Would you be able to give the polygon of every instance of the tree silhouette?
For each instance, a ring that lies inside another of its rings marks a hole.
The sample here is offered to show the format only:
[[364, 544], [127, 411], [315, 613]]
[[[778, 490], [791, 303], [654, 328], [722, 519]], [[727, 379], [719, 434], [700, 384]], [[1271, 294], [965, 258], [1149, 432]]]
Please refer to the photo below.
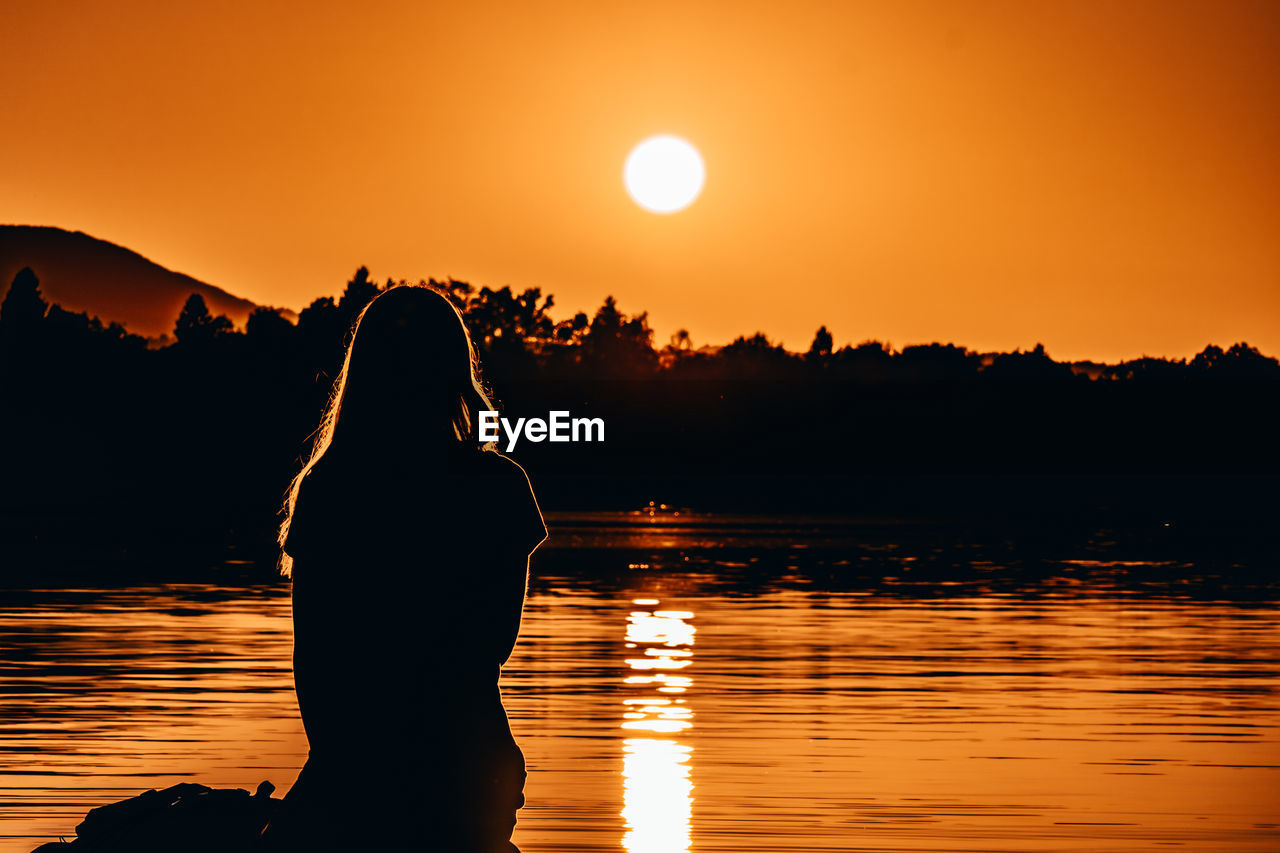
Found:
[[1030, 352], [1015, 351], [996, 355], [992, 363], [983, 369], [983, 375], [990, 378], [1032, 380], [1069, 379], [1076, 377], [1069, 365], [1056, 362], [1046, 354], [1042, 343], [1037, 343], [1036, 347]]
[[375, 282], [371, 281], [367, 267], [361, 266], [357, 270], [352, 279], [347, 284], [338, 302], [337, 306], [347, 324], [351, 324], [368, 303], [382, 291]]
[[590, 320], [585, 312], [577, 312], [572, 318], [556, 324], [553, 334], [555, 340], [563, 344], [570, 345], [580, 344], [590, 324]]
[[475, 342], [482, 352], [491, 353], [500, 349], [513, 354], [518, 354], [537, 347], [538, 342], [553, 338], [555, 326], [548, 313], [553, 304], [552, 296], [543, 297], [539, 288], [527, 289], [517, 297], [508, 285], [496, 290], [484, 287], [467, 303], [465, 315], [466, 322]]
[[846, 346], [835, 352], [830, 359], [837, 378], [862, 382], [875, 382], [887, 378], [893, 364], [893, 357], [887, 345], [877, 341], [865, 341], [855, 346]]
[[222, 335], [232, 331], [234, 327], [231, 321], [224, 315], [211, 316], [203, 297], [197, 293], [193, 293], [186, 301], [177, 319], [175, 326], [175, 337], [179, 343], [194, 344], [207, 343]]
[[668, 343], [659, 354], [658, 363], [662, 369], [669, 370], [682, 361], [689, 362], [693, 357], [693, 348], [691, 335], [688, 330], [682, 328], [671, 335]]
[[293, 341], [297, 331], [293, 323], [283, 316], [280, 309], [267, 307], [258, 307], [251, 312], [246, 322], [245, 333], [247, 338], [257, 350], [282, 356], [286, 354]]
[[746, 378], [767, 378], [778, 379], [795, 373], [794, 368], [800, 363], [797, 357], [788, 352], [779, 344], [775, 344], [761, 331], [749, 337], [741, 336], [722, 348], [718, 356], [726, 367], [726, 374]]
[[925, 345], [905, 346], [896, 358], [896, 367], [904, 378], [920, 380], [966, 379], [977, 375], [979, 363], [978, 356], [964, 348], [949, 344], [930, 343]]
[[831, 355], [833, 346], [833, 340], [831, 335], [824, 324], [817, 331], [807, 354], [808, 359], [814, 361], [821, 361], [826, 359]]
[[444, 294], [460, 311], [464, 311], [474, 291], [473, 287], [468, 283], [451, 278], [445, 281], [438, 281], [433, 278], [424, 283], [429, 286]]
[[1190, 368], [1192, 372], [1214, 376], [1216, 378], [1275, 378], [1280, 373], [1276, 361], [1263, 355], [1256, 348], [1240, 341], [1224, 351], [1219, 347], [1212, 345], [1208, 346], [1191, 361]]
[[302, 358], [306, 363], [314, 366], [312, 381], [326, 387], [337, 376], [341, 363], [348, 327], [344, 322], [337, 305], [332, 297], [322, 297], [315, 300], [300, 312], [297, 327], [298, 336], [301, 342]]
[[592, 320], [582, 340], [583, 357], [599, 367], [611, 365], [621, 373], [649, 370], [658, 360], [652, 346], [652, 331], [647, 324], [647, 311], [630, 317], [619, 311], [615, 298], [608, 296]]
[[40, 293], [38, 279], [31, 267], [24, 267], [15, 275], [7, 294], [0, 306], [0, 336], [19, 346], [26, 343], [36, 334], [48, 310], [48, 304]]

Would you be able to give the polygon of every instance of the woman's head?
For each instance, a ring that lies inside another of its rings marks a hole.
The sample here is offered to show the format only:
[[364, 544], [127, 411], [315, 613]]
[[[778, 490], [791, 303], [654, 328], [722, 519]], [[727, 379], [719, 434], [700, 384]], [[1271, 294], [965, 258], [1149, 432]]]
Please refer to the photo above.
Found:
[[[358, 316], [342, 367], [315, 438], [310, 458], [293, 480], [286, 502], [279, 540], [282, 545], [287, 536], [301, 481], [324, 455], [337, 452], [353, 462], [390, 449], [407, 450], [418, 455], [453, 449], [472, 440], [474, 412], [493, 408], [478, 379], [476, 355], [460, 313], [446, 297], [428, 286], [400, 285], [377, 295]], [[290, 561], [286, 555], [281, 566], [288, 573]]]
[[459, 312], [442, 294], [428, 287], [407, 285], [391, 288], [371, 301], [356, 321], [354, 333], [330, 408], [334, 416], [334, 440], [343, 442], [343, 450], [359, 451], [358, 445], [383, 446], [388, 439], [416, 439], [430, 443], [445, 441], [461, 442], [470, 439], [473, 411], [492, 408], [477, 379], [475, 351]]

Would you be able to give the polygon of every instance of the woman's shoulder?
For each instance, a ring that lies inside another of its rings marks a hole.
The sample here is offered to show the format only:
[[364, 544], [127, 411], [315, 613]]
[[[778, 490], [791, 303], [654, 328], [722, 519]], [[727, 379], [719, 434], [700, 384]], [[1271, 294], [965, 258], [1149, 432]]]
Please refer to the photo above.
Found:
[[526, 471], [514, 460], [493, 450], [485, 450], [480, 454], [479, 463], [489, 471], [492, 478], [485, 483], [495, 487], [487, 490], [486, 497], [511, 518], [510, 529], [521, 545], [531, 551], [547, 537], [547, 530], [536, 498]]
[[526, 471], [514, 460], [495, 450], [483, 449], [476, 452], [473, 458], [477, 473], [486, 476], [509, 479], [528, 484], [528, 477]]

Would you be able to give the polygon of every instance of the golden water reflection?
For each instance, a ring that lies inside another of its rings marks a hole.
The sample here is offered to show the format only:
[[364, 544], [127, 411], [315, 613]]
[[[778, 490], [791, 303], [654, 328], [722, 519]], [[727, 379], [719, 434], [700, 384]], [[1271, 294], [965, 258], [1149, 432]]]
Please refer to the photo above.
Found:
[[[633, 674], [624, 678], [624, 684], [642, 694], [624, 698], [621, 728], [666, 736], [692, 728], [693, 712], [683, 695], [694, 682], [688, 674], [673, 674], [691, 667], [695, 631], [692, 611], [659, 610], [659, 599], [633, 599], [634, 606], [647, 608], [634, 610], [628, 616], [625, 648], [635, 651], [626, 661]], [[692, 805], [691, 747], [668, 737], [634, 737], [623, 740], [623, 817], [627, 827], [621, 843], [629, 853], [677, 853], [690, 850]]]
[[671, 851], [689, 851], [691, 842], [692, 783], [688, 764], [691, 748], [672, 740], [649, 738], [629, 738], [624, 741], [624, 806], [622, 814], [628, 828], [622, 839], [622, 846], [631, 853], [667, 853]]

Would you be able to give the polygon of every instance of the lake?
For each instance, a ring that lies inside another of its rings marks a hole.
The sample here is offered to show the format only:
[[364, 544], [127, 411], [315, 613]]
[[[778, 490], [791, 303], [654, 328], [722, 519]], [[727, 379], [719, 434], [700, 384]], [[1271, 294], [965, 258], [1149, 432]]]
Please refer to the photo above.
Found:
[[[744, 853], [748, 851], [940, 851], [1275, 850], [1280, 848], [1280, 632], [1274, 566], [1223, 568], [1148, 556], [1101, 531], [1066, 542], [879, 521], [725, 517], [654, 508], [651, 512], [552, 516], [553, 540], [537, 556], [519, 644], [502, 677], [505, 703], [531, 772], [515, 838], [523, 852]], [[4, 591], [0, 602], [0, 850], [22, 851], [73, 831], [88, 808], [182, 781], [252, 789], [265, 778], [286, 792], [307, 749], [292, 689], [288, 585], [246, 583], [233, 560], [204, 582]]]

